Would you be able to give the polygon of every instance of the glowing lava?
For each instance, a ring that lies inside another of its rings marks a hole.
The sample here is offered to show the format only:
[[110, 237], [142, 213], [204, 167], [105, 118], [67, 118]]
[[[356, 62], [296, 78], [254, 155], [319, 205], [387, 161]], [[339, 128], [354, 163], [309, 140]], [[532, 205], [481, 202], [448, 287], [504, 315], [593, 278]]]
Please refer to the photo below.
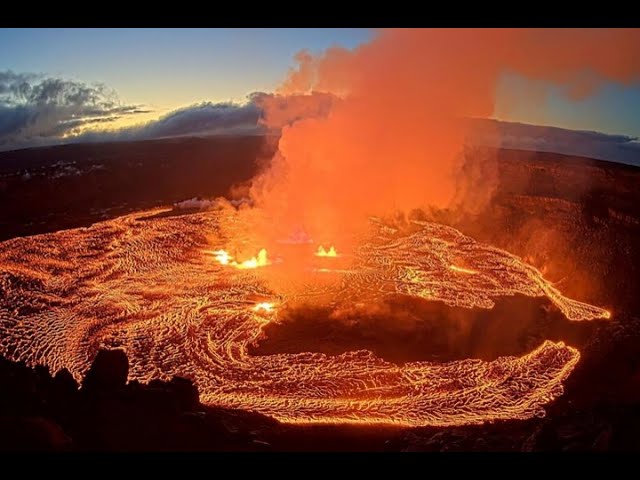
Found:
[[218, 251], [211, 252], [219, 263], [223, 265], [229, 265], [233, 260], [231, 256], [224, 250], [216, 250]]
[[[265, 335], [264, 326], [278, 319], [278, 305], [299, 300], [347, 307], [401, 294], [468, 308], [493, 308], [495, 298], [518, 294], [549, 298], [569, 319], [582, 321], [610, 317], [606, 310], [564, 297], [538, 271], [507, 252], [478, 243], [449, 226], [417, 221], [410, 234], [373, 220], [370, 233], [353, 252], [353, 266], [334, 276], [320, 275], [325, 282], [316, 281], [314, 275], [303, 275], [296, 289], [285, 282], [268, 285], [261, 276], [274, 272], [243, 269], [226, 251], [208, 249], [208, 238], [231, 239], [246, 243], [240, 214], [214, 210], [181, 216], [155, 216], [160, 210], [129, 215], [83, 228], [14, 239], [0, 243], [0, 353], [10, 359], [47, 365], [54, 371], [64, 367], [80, 378], [98, 347], [124, 347], [130, 360], [130, 378], [142, 381], [179, 375], [196, 381], [204, 403], [259, 412], [289, 423], [371, 423], [416, 426], [474, 424], [502, 419], [525, 419], [544, 414], [543, 406], [562, 394], [562, 384], [580, 359], [579, 351], [560, 342], [546, 341], [526, 355], [486, 361], [471, 359], [445, 363], [413, 362], [399, 365], [383, 360], [365, 349], [336, 355], [306, 353], [252, 356], [248, 349]], [[263, 250], [248, 267], [268, 264]], [[476, 274], [469, 274], [450, 268], [458, 262]]]
[[217, 262], [223, 265], [229, 265], [239, 269], [252, 269], [269, 265], [266, 249], [261, 249], [258, 254], [250, 259], [238, 263], [226, 250], [219, 250], [213, 251], [209, 250], [205, 250], [204, 253], [213, 255]]
[[273, 313], [275, 308], [274, 304], [270, 302], [260, 302], [255, 305], [252, 309], [254, 312], [258, 312]]
[[451, 265], [450, 264], [449, 269], [453, 271], [468, 274], [478, 274], [479, 272], [475, 270], [465, 268], [456, 266], [455, 265]]

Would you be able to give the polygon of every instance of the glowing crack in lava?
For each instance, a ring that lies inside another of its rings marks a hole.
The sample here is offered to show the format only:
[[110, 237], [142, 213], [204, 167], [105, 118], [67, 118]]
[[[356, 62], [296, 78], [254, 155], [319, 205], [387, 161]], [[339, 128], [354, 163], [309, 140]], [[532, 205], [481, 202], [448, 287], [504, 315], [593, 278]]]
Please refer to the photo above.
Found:
[[450, 265], [449, 268], [450, 270], [462, 273], [471, 274], [478, 274], [479, 272], [474, 270], [456, 266], [457, 265]]
[[271, 290], [262, 276], [279, 265], [256, 269], [231, 268], [232, 257], [220, 253], [217, 262], [202, 251], [219, 251], [229, 240], [243, 235], [239, 222], [224, 221], [235, 212], [212, 211], [180, 216], [155, 216], [162, 209], [123, 217], [84, 228], [9, 240], [0, 244], [0, 353], [12, 359], [46, 364], [54, 371], [67, 366], [78, 378], [85, 370], [98, 347], [125, 347], [130, 360], [130, 377], [142, 381], [179, 375], [192, 378], [198, 385], [203, 403], [260, 412], [285, 422], [379, 423], [410, 426], [475, 424], [500, 419], [524, 419], [544, 414], [542, 406], [562, 394], [562, 384], [579, 360], [579, 351], [560, 342], [546, 341], [523, 357], [502, 357], [490, 362], [472, 359], [445, 363], [417, 362], [395, 365], [363, 349], [332, 356], [314, 352], [252, 356], [247, 348], [265, 336], [264, 326], [278, 320], [278, 313], [289, 302], [329, 298], [336, 305], [375, 300], [395, 293], [466, 307], [493, 308], [493, 298], [510, 295], [547, 296], [570, 320], [589, 320], [609, 317], [605, 310], [566, 298], [533, 268], [507, 252], [480, 244], [450, 227], [417, 221], [409, 234], [373, 219], [370, 234], [353, 253], [353, 265], [333, 281], [316, 283], [312, 273], [305, 275], [304, 288]]

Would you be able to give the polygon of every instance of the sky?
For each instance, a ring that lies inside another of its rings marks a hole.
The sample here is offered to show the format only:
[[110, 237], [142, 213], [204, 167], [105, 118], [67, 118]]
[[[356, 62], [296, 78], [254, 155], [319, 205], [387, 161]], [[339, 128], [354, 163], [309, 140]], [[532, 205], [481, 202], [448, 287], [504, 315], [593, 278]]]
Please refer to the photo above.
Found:
[[[540, 125], [555, 126], [576, 130], [597, 131], [612, 134], [620, 134], [636, 137], [640, 137], [640, 78], [639, 83], [627, 86], [611, 82], [605, 83], [593, 94], [582, 99], [569, 99], [559, 87], [546, 84], [531, 85], [535, 83], [518, 75], [506, 73], [501, 79], [497, 88], [495, 118], [509, 121]], [[531, 93], [533, 87], [541, 95], [519, 95], [517, 102], [508, 101], [512, 96], [525, 89]]]
[[244, 101], [247, 94], [256, 91], [272, 91], [284, 78], [296, 52], [306, 48], [313, 52], [319, 52], [333, 45], [351, 48], [371, 38], [372, 32], [367, 29], [257, 29], [0, 29], [0, 70], [7, 69], [17, 72], [45, 73], [53, 76], [70, 78], [90, 83], [101, 82], [116, 90], [122, 102], [142, 104], [161, 113], [191, 104], [204, 101]]
[[[272, 92], [284, 79], [296, 53], [304, 48], [316, 53], [335, 45], [352, 48], [371, 39], [375, 33], [369, 29], [0, 29], [0, 150], [31, 144], [21, 142], [26, 131], [32, 143], [56, 135], [63, 137], [74, 128], [88, 129], [137, 125], [169, 115], [183, 118], [185, 108], [208, 101], [217, 115], [222, 102], [244, 103], [251, 92]], [[640, 137], [640, 83], [627, 86], [606, 84], [590, 97], [577, 101], [567, 99], [559, 89], [550, 85], [536, 85], [537, 90], [545, 93], [526, 102], [512, 102], [513, 94], [531, 86], [529, 80], [505, 72], [496, 89], [495, 119], [578, 130], [589, 130], [632, 137]], [[57, 125], [51, 127], [52, 112], [34, 112], [34, 98], [60, 101], [62, 91], [64, 107], [57, 110]], [[17, 86], [26, 81], [31, 84], [30, 97], [1, 97], [15, 93]], [[92, 107], [78, 106], [76, 100], [79, 96], [92, 99]], [[105, 85], [108, 91], [86, 89], [98, 83]], [[83, 124], [80, 117], [91, 119]], [[200, 108], [199, 115], [208, 113]]]

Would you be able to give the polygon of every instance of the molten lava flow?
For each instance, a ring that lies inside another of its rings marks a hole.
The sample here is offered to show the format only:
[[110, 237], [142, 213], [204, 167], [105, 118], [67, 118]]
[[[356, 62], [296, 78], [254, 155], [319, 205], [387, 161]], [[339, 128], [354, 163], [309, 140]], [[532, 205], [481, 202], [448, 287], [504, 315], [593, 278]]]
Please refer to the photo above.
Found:
[[321, 257], [337, 257], [337, 253], [334, 246], [331, 246], [329, 250], [325, 250], [323, 246], [320, 246], [316, 252], [315, 255]]
[[[240, 220], [236, 213], [217, 211], [149, 219], [157, 211], [135, 214], [77, 229], [9, 240], [0, 244], [0, 354], [26, 363], [47, 365], [54, 371], [66, 366], [78, 378], [85, 371], [94, 352], [101, 346], [125, 348], [130, 360], [130, 378], [142, 381], [179, 375], [195, 380], [205, 404], [256, 411], [291, 423], [371, 423], [416, 426], [437, 426], [474, 424], [502, 419], [525, 419], [544, 414], [543, 405], [562, 394], [562, 384], [580, 359], [579, 351], [560, 342], [546, 341], [523, 357], [502, 357], [493, 361], [465, 360], [445, 363], [413, 362], [399, 365], [385, 361], [366, 349], [335, 355], [308, 353], [250, 356], [248, 347], [263, 338], [265, 325], [278, 320], [279, 307], [297, 301], [353, 306], [397, 293], [464, 307], [492, 308], [494, 298], [511, 295], [546, 296], [571, 320], [607, 318], [609, 313], [597, 307], [566, 298], [535, 269], [507, 252], [475, 242], [451, 227], [425, 222], [415, 222], [410, 233], [374, 220], [369, 233], [354, 252], [351, 268], [331, 275], [302, 275], [298, 287], [291, 281], [267, 285], [263, 278], [279, 268], [251, 270], [228, 268], [235, 260], [223, 250], [207, 251], [207, 238], [236, 239], [246, 245]], [[451, 265], [463, 265], [475, 275], [453, 270]], [[266, 251], [256, 257], [256, 265], [266, 263]]]

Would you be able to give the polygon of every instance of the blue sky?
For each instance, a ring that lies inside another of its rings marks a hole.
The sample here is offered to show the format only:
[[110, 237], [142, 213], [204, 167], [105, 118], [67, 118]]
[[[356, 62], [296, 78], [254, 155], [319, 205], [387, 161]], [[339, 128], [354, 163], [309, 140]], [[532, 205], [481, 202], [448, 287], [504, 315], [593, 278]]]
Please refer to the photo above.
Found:
[[[578, 100], [568, 98], [559, 87], [539, 82], [533, 82], [518, 75], [504, 74], [497, 88], [497, 95], [495, 116], [499, 119], [539, 125], [556, 126], [578, 130], [598, 131], [613, 134], [622, 134], [634, 137], [640, 137], [640, 84], [626, 86], [615, 83], [604, 83], [594, 94]], [[531, 95], [532, 87], [539, 94]], [[514, 96], [517, 101], [510, 101]], [[518, 92], [529, 93], [519, 95]]]
[[[256, 91], [272, 91], [285, 76], [295, 53], [304, 48], [317, 52], [335, 44], [350, 48], [367, 41], [374, 34], [368, 29], [0, 29], [0, 72], [10, 70], [16, 73], [34, 72], [84, 82], [102, 82], [115, 90], [124, 105], [142, 105], [153, 112], [134, 118], [146, 120], [165, 114], [175, 109], [206, 101], [216, 102], [232, 100], [241, 103], [247, 94]], [[577, 102], [566, 99], [556, 87], [541, 85], [544, 95], [515, 103], [506, 100], [528, 84], [522, 78], [506, 75], [498, 86], [495, 117], [503, 120], [640, 136], [640, 84], [625, 86], [606, 84], [593, 96]]]
[[214, 101], [243, 100], [247, 93], [273, 90], [284, 77], [289, 67], [293, 65], [293, 55], [304, 47], [317, 52], [336, 44], [350, 48], [369, 39], [372, 33], [367, 29], [0, 29], [0, 70], [9, 69], [15, 72], [34, 72], [72, 78], [86, 82], [103, 82], [116, 90], [124, 103], [142, 103], [157, 109], [171, 109], [206, 100]]

